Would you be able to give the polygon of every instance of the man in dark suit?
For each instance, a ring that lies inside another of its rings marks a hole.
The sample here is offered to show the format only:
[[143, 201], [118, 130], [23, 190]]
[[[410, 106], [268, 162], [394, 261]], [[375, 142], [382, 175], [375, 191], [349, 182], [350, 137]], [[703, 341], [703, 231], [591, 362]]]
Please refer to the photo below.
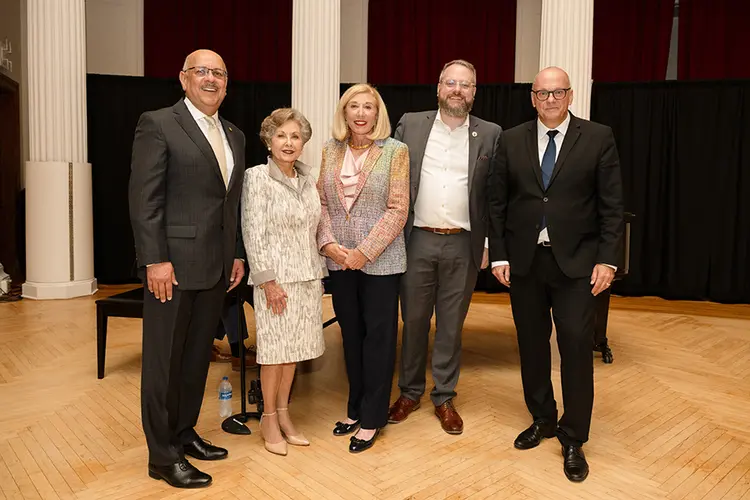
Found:
[[143, 424], [149, 451], [149, 475], [177, 487], [191, 488], [210, 485], [211, 477], [195, 468], [184, 458], [186, 454], [201, 460], [215, 460], [227, 457], [227, 450], [212, 445], [201, 439], [194, 430], [202, 403], [213, 339], [225, 294], [240, 283], [244, 275], [242, 244], [238, 240], [238, 209], [245, 166], [245, 137], [241, 131], [218, 115], [218, 110], [226, 94], [227, 72], [222, 58], [214, 52], [201, 50], [189, 55], [179, 76], [186, 97], [172, 107], [144, 113], [140, 118], [135, 134], [129, 192], [130, 212], [140, 272], [147, 284], [144, 300], [141, 397]]
[[462, 330], [479, 270], [489, 265], [486, 249], [487, 223], [486, 184], [490, 160], [494, 155], [501, 127], [470, 115], [476, 91], [476, 70], [468, 61], [456, 60], [446, 64], [441, 72], [437, 89], [439, 110], [403, 115], [393, 136], [408, 145], [410, 161], [410, 209], [405, 231], [407, 243], [407, 271], [402, 280], [400, 297], [404, 326], [399, 381], [401, 395], [390, 408], [389, 423], [399, 423], [419, 407], [419, 401], [424, 392], [428, 339], [433, 311], [436, 315], [436, 329], [432, 355], [432, 374], [435, 385], [430, 395], [443, 430], [451, 435], [463, 432], [463, 422], [453, 403], [459, 375]]
[[[534, 423], [519, 435], [514, 444], [519, 450], [537, 447], [543, 438], [557, 436], [563, 447], [564, 470], [570, 481], [582, 481], [588, 476], [588, 466], [581, 446], [588, 440], [593, 400], [593, 352], [595, 297], [610, 286], [619, 260], [623, 230], [623, 208], [620, 167], [612, 131], [608, 127], [575, 117], [567, 110], [574, 97], [569, 78], [563, 69], [552, 67], [541, 71], [534, 80], [531, 98], [539, 118], [504, 132], [500, 139], [499, 151], [490, 168], [488, 192], [490, 216], [490, 253], [493, 274], [510, 289], [511, 305], [517, 331], [525, 400]], [[564, 413], [559, 421], [550, 377], [551, 367], [550, 341], [552, 326], [550, 308], [554, 317], [561, 360]]]

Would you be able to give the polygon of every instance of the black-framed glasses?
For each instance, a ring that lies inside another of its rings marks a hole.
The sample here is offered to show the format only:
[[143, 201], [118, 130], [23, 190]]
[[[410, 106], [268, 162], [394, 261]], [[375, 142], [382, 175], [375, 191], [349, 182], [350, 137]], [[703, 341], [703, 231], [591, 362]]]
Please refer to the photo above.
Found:
[[457, 86], [461, 88], [461, 90], [467, 90], [476, 85], [472, 82], [466, 81], [459, 81], [452, 79], [445, 79], [440, 81], [441, 84], [450, 89], [454, 88]]
[[557, 100], [563, 99], [571, 88], [567, 87], [569, 88], [557, 89], [551, 91], [547, 90], [530, 90], [536, 97], [540, 101], [545, 101], [552, 95]]
[[206, 77], [210, 72], [216, 79], [225, 79], [229, 76], [226, 70], [219, 68], [210, 68], [202, 66], [194, 66], [184, 69], [185, 72], [193, 70], [196, 75], [200, 77]]

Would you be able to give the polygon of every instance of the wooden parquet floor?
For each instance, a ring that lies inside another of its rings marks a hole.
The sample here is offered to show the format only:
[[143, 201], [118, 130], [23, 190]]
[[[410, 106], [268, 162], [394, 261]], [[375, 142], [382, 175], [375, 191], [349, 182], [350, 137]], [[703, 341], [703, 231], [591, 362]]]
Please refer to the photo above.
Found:
[[[332, 424], [344, 416], [347, 388], [338, 324], [326, 329], [327, 352], [298, 377], [290, 410], [295, 421], [313, 443], [308, 449], [291, 447], [288, 457], [273, 456], [264, 450], [259, 433], [235, 437], [220, 431], [216, 389], [222, 375], [229, 375], [238, 397], [240, 380], [229, 364], [212, 364], [198, 433], [231, 451], [227, 461], [196, 464], [215, 478], [210, 489], [180, 492], [146, 475], [147, 452], [140, 424], [140, 319], [110, 319], [106, 378], [96, 380], [95, 299], [125, 289], [109, 286], [94, 297], [63, 301], [34, 302], [29, 300], [0, 304], [0, 498], [159, 499], [185, 498], [332, 499], [436, 499], [440, 498], [545, 499], [750, 499], [750, 307], [667, 301], [651, 298], [613, 298], [609, 333], [616, 360], [611, 366], [595, 360], [596, 394], [591, 439], [585, 448], [592, 472], [584, 484], [569, 483], [563, 474], [560, 448], [555, 440], [546, 440], [536, 449], [520, 452], [511, 446], [516, 434], [531, 422], [523, 402], [515, 333], [506, 294], [476, 294], [464, 330], [462, 368], [456, 403], [466, 425], [462, 436], [449, 436], [442, 431], [428, 401], [404, 423], [387, 427], [373, 449], [355, 457], [347, 452], [348, 439], [331, 435]], [[560, 404], [559, 356], [553, 347], [555, 388]], [[325, 315], [331, 314], [330, 298], [325, 299]]]

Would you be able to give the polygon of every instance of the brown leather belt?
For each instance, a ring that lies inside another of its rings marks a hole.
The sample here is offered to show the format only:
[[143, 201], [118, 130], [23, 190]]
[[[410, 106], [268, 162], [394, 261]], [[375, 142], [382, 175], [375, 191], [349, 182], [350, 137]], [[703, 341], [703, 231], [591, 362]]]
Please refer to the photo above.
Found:
[[420, 229], [437, 234], [446, 235], [458, 234], [465, 230], [461, 228], [436, 228], [420, 226], [416, 226]]

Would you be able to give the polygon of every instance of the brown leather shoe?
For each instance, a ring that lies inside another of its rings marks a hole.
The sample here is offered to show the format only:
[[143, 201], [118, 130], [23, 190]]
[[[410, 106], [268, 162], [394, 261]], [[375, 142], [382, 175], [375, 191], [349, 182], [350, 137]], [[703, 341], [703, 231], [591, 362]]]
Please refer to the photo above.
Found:
[[420, 407], [420, 403], [404, 396], [400, 396], [389, 409], [388, 423], [393, 424], [399, 423], [405, 420], [411, 412], [415, 411]]
[[226, 353], [222, 352], [218, 345], [214, 344], [212, 347], [211, 358], [211, 362], [218, 362], [223, 363], [231, 361], [231, 355]]
[[445, 432], [449, 434], [461, 434], [463, 431], [463, 422], [460, 416], [454, 406], [452, 400], [448, 400], [441, 405], [435, 407], [435, 415], [439, 418], [442, 427]]

